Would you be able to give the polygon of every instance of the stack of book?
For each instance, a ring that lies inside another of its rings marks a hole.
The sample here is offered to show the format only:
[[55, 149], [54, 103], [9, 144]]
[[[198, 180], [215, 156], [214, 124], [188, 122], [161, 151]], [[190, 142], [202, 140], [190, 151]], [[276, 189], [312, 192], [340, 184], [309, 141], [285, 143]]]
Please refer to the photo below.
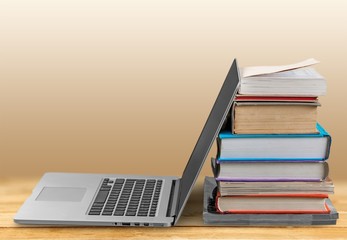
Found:
[[[305, 214], [311, 216], [315, 214], [331, 216], [332, 206], [327, 195], [334, 193], [334, 184], [328, 176], [329, 170], [327, 160], [329, 156], [331, 141], [331, 137], [317, 121], [318, 97], [326, 93], [326, 80], [310, 66], [316, 62], [313, 58], [303, 62], [291, 65], [274, 67], [253, 67], [243, 69], [240, 88], [231, 110], [226, 126], [220, 133], [217, 140], [218, 150], [217, 158], [212, 158], [212, 167], [217, 185], [217, 190], [214, 197], [214, 204], [217, 215], [249, 214], [253, 216], [257, 214], [272, 214], [276, 216], [284, 215], [293, 217]], [[321, 224], [332, 224], [325, 221]]]

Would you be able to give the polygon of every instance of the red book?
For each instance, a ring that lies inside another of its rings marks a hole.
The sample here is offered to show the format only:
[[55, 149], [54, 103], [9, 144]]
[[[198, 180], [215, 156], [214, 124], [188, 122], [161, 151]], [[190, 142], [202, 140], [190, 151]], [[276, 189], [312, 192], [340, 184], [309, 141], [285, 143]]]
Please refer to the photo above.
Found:
[[285, 102], [317, 102], [317, 97], [301, 97], [283, 96], [260, 96], [242, 95], [237, 95], [235, 99], [235, 101], [261, 101], [270, 102], [274, 101]]

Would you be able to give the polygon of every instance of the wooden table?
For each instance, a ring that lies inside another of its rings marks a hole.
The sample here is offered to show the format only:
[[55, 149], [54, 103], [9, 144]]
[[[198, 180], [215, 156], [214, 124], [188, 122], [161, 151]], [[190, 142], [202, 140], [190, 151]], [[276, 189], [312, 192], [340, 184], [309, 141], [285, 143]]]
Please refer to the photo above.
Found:
[[340, 214], [340, 218], [335, 226], [292, 227], [208, 227], [203, 225], [202, 216], [202, 202], [203, 198], [202, 187], [202, 179], [198, 182], [186, 207], [177, 227], [165, 228], [127, 228], [105, 227], [32, 227], [16, 225], [12, 219], [14, 215], [26, 198], [30, 195], [31, 191], [38, 181], [39, 177], [35, 178], [0, 178], [0, 239], [125, 239], [185, 239], [189, 238], [194, 239], [297, 239], [347, 239], [347, 182], [335, 182], [336, 192], [331, 198], [334, 205]]

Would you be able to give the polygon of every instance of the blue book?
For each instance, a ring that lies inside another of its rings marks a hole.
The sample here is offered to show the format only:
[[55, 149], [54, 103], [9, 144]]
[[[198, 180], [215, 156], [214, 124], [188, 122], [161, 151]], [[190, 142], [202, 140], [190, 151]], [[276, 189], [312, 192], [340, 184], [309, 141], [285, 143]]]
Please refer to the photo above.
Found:
[[229, 131], [222, 131], [217, 139], [218, 150], [217, 161], [323, 161], [328, 159], [330, 151], [331, 141], [331, 137], [320, 124], [317, 123], [317, 129], [318, 133], [310, 134], [233, 134]]

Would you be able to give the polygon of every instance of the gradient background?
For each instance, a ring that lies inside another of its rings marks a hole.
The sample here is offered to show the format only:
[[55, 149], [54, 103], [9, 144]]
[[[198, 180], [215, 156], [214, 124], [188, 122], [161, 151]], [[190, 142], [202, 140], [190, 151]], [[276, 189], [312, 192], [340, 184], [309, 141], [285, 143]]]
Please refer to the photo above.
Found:
[[[313, 57], [322, 62], [315, 67], [328, 80], [328, 95], [320, 98], [319, 120], [333, 137], [330, 161], [331, 176], [335, 179], [347, 179], [346, 169], [347, 165], [346, 153], [347, 123], [346, 104], [347, 72], [346, 66], [347, 48], [347, 1], [255, 1], [135, 1], [21, 0], [0, 0], [0, 176], [40, 175], [47, 171], [88, 172], [180, 175], [183, 170], [226, 75], [233, 58], [237, 57], [241, 66], [289, 64]], [[201, 175], [212, 175], [207, 161]], [[216, 152], [215, 145], [209, 155], [214, 156]]]

